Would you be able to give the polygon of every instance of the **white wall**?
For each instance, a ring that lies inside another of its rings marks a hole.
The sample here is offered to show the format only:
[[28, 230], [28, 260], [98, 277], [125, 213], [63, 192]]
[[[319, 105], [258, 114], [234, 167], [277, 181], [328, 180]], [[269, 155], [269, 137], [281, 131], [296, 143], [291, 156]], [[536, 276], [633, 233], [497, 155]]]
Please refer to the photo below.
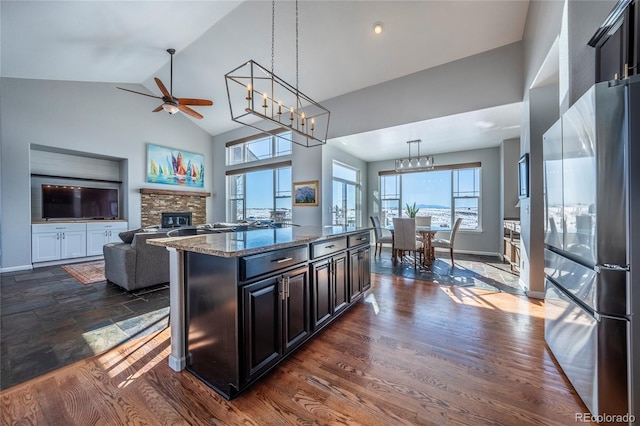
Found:
[[519, 200], [518, 167], [518, 163], [520, 156], [520, 142], [517, 138], [503, 141], [500, 146], [501, 180], [501, 193], [502, 217], [506, 219], [520, 217], [520, 208], [515, 206]]
[[[146, 143], [152, 143], [204, 154], [207, 180], [203, 189], [194, 190], [212, 191], [213, 163], [212, 137], [181, 114], [172, 115], [150, 112], [157, 106], [155, 100], [117, 90], [114, 84], [31, 80], [2, 78], [0, 82], [0, 119], [2, 123], [0, 134], [2, 159], [1, 176], [2, 233], [0, 244], [2, 251], [2, 271], [26, 268], [31, 266], [30, 211], [30, 144], [68, 151], [128, 160], [124, 162], [123, 178], [127, 183], [126, 189], [128, 201], [124, 215], [132, 228], [140, 225], [140, 188], [177, 189], [173, 186], [145, 183]], [[212, 200], [207, 200], [208, 218]], [[130, 86], [140, 91], [142, 87]]]
[[560, 44], [560, 55], [568, 58], [567, 62], [561, 62], [560, 77], [561, 82], [566, 81], [567, 92], [560, 94], [561, 114], [577, 101], [595, 82], [595, 49], [587, 45], [588, 42], [610, 12], [618, 2], [617, 0], [583, 1], [567, 1], [566, 14], [566, 26], [562, 30], [567, 32], [566, 37], [563, 33], [561, 40], [566, 42]]
[[[520, 280], [530, 296], [543, 298], [544, 294], [544, 278], [542, 198], [542, 134], [556, 121], [560, 114], [578, 99], [595, 81], [595, 50], [586, 44], [616, 2], [611, 0], [603, 1], [572, 1], [531, 1], [523, 38], [524, 55], [523, 116], [521, 127], [521, 153], [531, 152], [530, 171], [531, 197], [521, 202], [522, 250]], [[559, 84], [540, 88], [532, 88], [533, 83], [556, 39], [560, 40], [559, 53]]]
[[408, 123], [522, 101], [523, 67], [523, 48], [521, 41], [456, 61], [343, 95], [320, 102], [331, 111], [331, 123], [329, 129], [329, 138], [333, 138]]
[[[435, 164], [440, 166], [474, 162], [481, 162], [481, 199], [480, 212], [482, 224], [482, 232], [460, 230], [456, 240], [456, 250], [481, 254], [497, 255], [501, 251], [502, 233], [502, 220], [500, 184], [500, 147], [443, 154], [434, 156]], [[368, 185], [370, 194], [367, 217], [371, 215], [380, 215], [379, 193], [380, 195], [378, 172], [395, 169], [393, 160], [368, 163]]]

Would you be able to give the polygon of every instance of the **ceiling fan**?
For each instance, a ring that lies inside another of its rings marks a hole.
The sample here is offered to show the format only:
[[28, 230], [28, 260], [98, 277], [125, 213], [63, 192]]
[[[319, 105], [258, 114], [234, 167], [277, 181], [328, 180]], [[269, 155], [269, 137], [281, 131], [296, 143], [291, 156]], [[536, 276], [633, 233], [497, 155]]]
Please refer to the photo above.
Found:
[[171, 56], [170, 90], [168, 91], [165, 86], [159, 78], [154, 78], [163, 96], [156, 96], [143, 93], [119, 87], [117, 87], [118, 89], [163, 100], [163, 104], [154, 109], [153, 112], [157, 112], [164, 110], [170, 114], [174, 114], [180, 111], [193, 117], [201, 120], [203, 116], [188, 106], [186, 105], [199, 106], [210, 106], [214, 103], [210, 100], [190, 98], [177, 98], [172, 95], [173, 60], [173, 56], [175, 53], [175, 49], [167, 49], [167, 51]]

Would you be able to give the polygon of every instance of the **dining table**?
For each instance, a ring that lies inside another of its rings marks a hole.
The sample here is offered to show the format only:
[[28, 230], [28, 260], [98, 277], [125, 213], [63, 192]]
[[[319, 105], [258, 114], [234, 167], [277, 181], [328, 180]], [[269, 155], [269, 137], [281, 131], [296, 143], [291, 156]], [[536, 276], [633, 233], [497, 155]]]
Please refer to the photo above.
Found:
[[[432, 225], [428, 226], [416, 226], [416, 234], [421, 236], [423, 244], [422, 266], [429, 267], [435, 259], [435, 254], [431, 246], [431, 242], [437, 232], [442, 232], [451, 231], [451, 227], [447, 226]], [[397, 254], [395, 249], [392, 249], [392, 257], [393, 263], [395, 266], [397, 259]], [[394, 229], [393, 225], [389, 225], [385, 228], [392, 232], [392, 238], [394, 238]]]

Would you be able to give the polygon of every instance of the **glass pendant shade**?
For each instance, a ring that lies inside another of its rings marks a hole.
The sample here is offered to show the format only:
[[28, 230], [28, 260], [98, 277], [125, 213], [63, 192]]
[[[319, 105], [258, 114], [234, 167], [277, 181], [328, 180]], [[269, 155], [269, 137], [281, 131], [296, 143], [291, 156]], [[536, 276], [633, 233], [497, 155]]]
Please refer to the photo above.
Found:
[[[422, 141], [418, 139], [414, 140], [407, 141], [407, 144], [409, 144], [409, 157], [404, 159], [399, 159], [395, 160], [395, 170], [400, 172], [401, 171], [426, 170], [434, 170], [434, 160], [433, 156], [420, 156], [419, 151], [419, 145]], [[418, 144], [418, 157], [412, 157], [411, 155], [411, 144]]]

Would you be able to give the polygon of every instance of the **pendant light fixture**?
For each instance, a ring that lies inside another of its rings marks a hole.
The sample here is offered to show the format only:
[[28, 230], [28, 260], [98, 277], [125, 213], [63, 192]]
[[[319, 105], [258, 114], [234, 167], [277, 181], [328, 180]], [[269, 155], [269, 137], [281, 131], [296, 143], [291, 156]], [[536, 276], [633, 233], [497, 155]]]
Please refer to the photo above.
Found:
[[[419, 170], [434, 170], [434, 160], [433, 156], [420, 156], [420, 145], [422, 141], [419, 139], [407, 141], [409, 148], [409, 157], [407, 158], [395, 160], [395, 170], [399, 172], [403, 172]], [[411, 145], [417, 145], [417, 157], [411, 157]]]
[[260, 65], [252, 59], [225, 74], [226, 85], [232, 120], [263, 132], [283, 138], [302, 146], [308, 147], [326, 144], [330, 112], [325, 108], [300, 91], [298, 85], [299, 80], [298, 63], [298, 1], [295, 2], [296, 15], [295, 20], [296, 78], [295, 85], [290, 84], [274, 74], [275, 0], [272, 0], [271, 63], [271, 71]]

